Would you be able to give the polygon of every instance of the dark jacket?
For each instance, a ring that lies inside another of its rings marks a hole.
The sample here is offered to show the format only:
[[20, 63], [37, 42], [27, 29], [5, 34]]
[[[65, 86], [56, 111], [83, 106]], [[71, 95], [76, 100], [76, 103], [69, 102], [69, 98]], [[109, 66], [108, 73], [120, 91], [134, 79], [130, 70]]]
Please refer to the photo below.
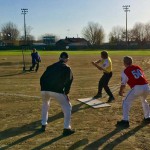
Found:
[[39, 54], [37, 53], [39, 52], [34, 52], [36, 53], [31, 53], [32, 61], [33, 65], [34, 64], [38, 62], [41, 62], [41, 59]]
[[64, 63], [65, 62], [60, 61], [58, 62], [57, 62], [47, 67], [46, 71], [43, 74], [40, 79], [41, 91], [50, 91], [60, 93], [68, 94], [70, 90], [71, 85], [73, 80], [73, 76], [72, 73], [71, 68]]

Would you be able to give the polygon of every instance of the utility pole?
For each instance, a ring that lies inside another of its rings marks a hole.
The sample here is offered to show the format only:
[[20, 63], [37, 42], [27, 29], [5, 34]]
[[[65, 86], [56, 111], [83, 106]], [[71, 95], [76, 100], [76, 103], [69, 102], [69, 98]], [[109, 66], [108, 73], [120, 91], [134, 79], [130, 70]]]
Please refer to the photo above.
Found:
[[[27, 14], [28, 10], [28, 9], [23, 8], [22, 10], [21, 8], [22, 13], [20, 13], [24, 15], [24, 43], [26, 48], [26, 43], [27, 45], [26, 40], [27, 40], [26, 35], [26, 24], [25, 15]], [[26, 69], [25, 64], [24, 51], [22, 47], [23, 62], [23, 71], [26, 71], [25, 67]]]
[[126, 39], [127, 49], [128, 47], [128, 37], [127, 24], [127, 12], [131, 11], [129, 9], [130, 5], [124, 5], [122, 6], [124, 11], [125, 11], [126, 15]]

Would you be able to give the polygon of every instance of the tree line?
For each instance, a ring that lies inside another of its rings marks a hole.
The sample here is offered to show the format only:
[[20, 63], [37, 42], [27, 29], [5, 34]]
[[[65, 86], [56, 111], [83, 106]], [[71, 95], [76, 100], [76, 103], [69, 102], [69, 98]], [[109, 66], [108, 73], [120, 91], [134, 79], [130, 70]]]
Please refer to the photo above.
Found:
[[[106, 36], [105, 33], [103, 26], [98, 23], [92, 22], [90, 22], [86, 25], [88, 26], [83, 27], [82, 32], [81, 30], [82, 34], [83, 38], [84, 38], [92, 45], [100, 45], [104, 43], [104, 40]], [[136, 23], [135, 24], [132, 28], [127, 31], [127, 41], [130, 42], [135, 42], [139, 44], [144, 44], [148, 42], [150, 42], [150, 22], [143, 24], [145, 23]], [[25, 39], [24, 34], [22, 37], [18, 28], [14, 23], [10, 22], [7, 23], [3, 25], [2, 26], [0, 30], [0, 40], [23, 40]], [[126, 31], [125, 27], [118, 26], [114, 26], [108, 36], [109, 42], [111, 44], [117, 44], [119, 43], [126, 42]], [[26, 39], [29, 40], [35, 40], [34, 36], [32, 35], [31, 34], [32, 27], [28, 26], [26, 28]], [[41, 40], [43, 36], [53, 35], [55, 34], [51, 34], [47, 33], [41, 36]], [[58, 37], [55, 39], [59, 40]]]

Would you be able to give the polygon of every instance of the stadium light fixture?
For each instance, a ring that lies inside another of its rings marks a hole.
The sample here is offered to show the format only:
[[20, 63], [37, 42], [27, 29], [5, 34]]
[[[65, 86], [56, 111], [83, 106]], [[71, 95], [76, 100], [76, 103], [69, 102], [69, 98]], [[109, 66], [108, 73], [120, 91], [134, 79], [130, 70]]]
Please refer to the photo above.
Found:
[[24, 8], [20, 10], [22, 11], [22, 13], [20, 13], [24, 15], [24, 35], [25, 37], [24, 38], [26, 42], [26, 25], [25, 14], [26, 15], [28, 11], [29, 10]]
[[125, 11], [126, 15], [126, 42], [128, 48], [128, 37], [127, 24], [127, 13], [131, 11], [129, 9], [130, 5], [124, 5], [122, 6], [124, 11]]

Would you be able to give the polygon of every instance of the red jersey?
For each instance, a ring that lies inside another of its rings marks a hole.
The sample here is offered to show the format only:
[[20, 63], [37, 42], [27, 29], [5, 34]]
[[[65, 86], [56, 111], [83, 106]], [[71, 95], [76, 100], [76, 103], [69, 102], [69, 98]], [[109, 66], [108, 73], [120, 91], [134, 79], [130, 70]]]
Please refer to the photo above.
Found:
[[132, 88], [136, 85], [141, 85], [148, 84], [148, 82], [145, 77], [144, 74], [143, 70], [138, 66], [134, 65], [130, 65], [132, 66], [128, 66], [124, 71], [125, 74], [128, 78], [127, 84]]

